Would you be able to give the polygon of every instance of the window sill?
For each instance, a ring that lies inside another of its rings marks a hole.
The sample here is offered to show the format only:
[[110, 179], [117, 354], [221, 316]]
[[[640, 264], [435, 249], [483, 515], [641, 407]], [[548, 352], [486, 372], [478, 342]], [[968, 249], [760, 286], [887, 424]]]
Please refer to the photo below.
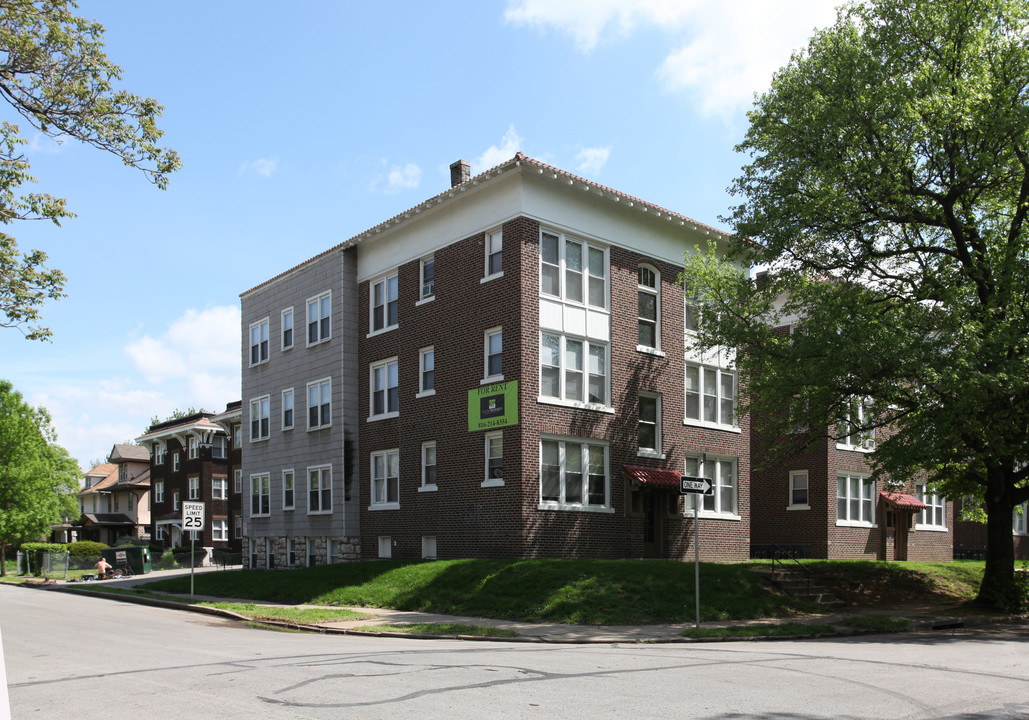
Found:
[[[700, 511], [698, 515], [699, 519], [715, 520], [719, 520], [737, 522], [741, 521], [742, 517], [736, 514], [724, 513], [719, 513], [708, 511]], [[683, 517], [687, 519], [693, 519], [693, 509], [687, 509], [684, 513]]]
[[935, 532], [946, 533], [950, 530], [946, 527], [937, 526], [923, 525], [916, 524], [914, 530], [919, 531]]
[[486, 276], [480, 279], [480, 284], [481, 284], [497, 279], [501, 278], [505, 275], [502, 270], [501, 272]]
[[651, 347], [649, 346], [637, 345], [636, 350], [641, 353], [655, 356], [660, 357], [666, 357], [666, 353], [658, 348]]
[[862, 447], [836, 443], [836, 450], [857, 452], [859, 453], [866, 454], [874, 452], [875, 448], [866, 449]]
[[423, 305], [433, 301], [435, 298], [434, 294], [431, 296], [425, 297], [419, 300], [415, 303], [415, 307]]
[[287, 507], [283, 507], [283, 512], [291, 512], [295, 510], [295, 506], [291, 506]]
[[806, 505], [793, 505], [787, 506], [786, 511], [798, 511], [809, 510], [811, 509], [810, 505], [804, 504]]
[[284, 432], [291, 431], [293, 430], [295, 426], [289, 425], [291, 426], [284, 426], [281, 431]]
[[331, 515], [333, 511], [331, 510], [308, 511], [307, 515], [312, 516], [323, 515]]
[[307, 348], [309, 348], [328, 343], [333, 338], [330, 336], [325, 338], [324, 338], [314, 342], [308, 342], [306, 345]]
[[414, 397], [417, 399], [422, 398], [434, 396], [436, 393], [434, 389], [428, 390], [417, 393]]
[[685, 426], [690, 426], [722, 431], [739, 434], [743, 432], [740, 427], [706, 422], [689, 419], [685, 419], [682, 424]]
[[281, 352], [285, 352], [291, 350], [296, 346], [293, 345], [288, 345], [290, 346], [285, 346], [281, 347]]
[[368, 511], [398, 510], [400, 510], [400, 505], [399, 502], [389, 503], [374, 504], [367, 507]]
[[654, 459], [665, 460], [666, 456], [661, 452], [655, 450], [643, 449], [638, 449], [637, 453], [637, 457], [641, 457], [645, 458]]
[[394, 325], [386, 327], [378, 330], [371, 331], [366, 335], [366, 339], [368, 339], [398, 329], [399, 324]]
[[436, 484], [430, 485], [424, 485], [418, 488], [418, 492], [437, 492], [438, 488]]
[[503, 382], [504, 376], [501, 374], [497, 375], [485, 377], [480, 380], [480, 385], [485, 385]]
[[372, 416], [367, 417], [367, 422], [372, 422], [394, 418], [399, 417], [399, 411], [388, 413]]
[[331, 424], [317, 426], [313, 427], [308, 427], [306, 431], [307, 433], [331, 429], [332, 425]]
[[480, 486], [484, 488], [497, 487], [502, 487], [506, 484], [503, 479], [498, 479], [494, 478], [492, 479], [488, 479], [483, 481]]
[[848, 527], [870, 529], [874, 529], [878, 527], [876, 524], [868, 522], [837, 520], [835, 525], [838, 527]]
[[[265, 436], [267, 437], [251, 438], [250, 441], [251, 443], [264, 442], [268, 441], [270, 436]], [[178, 472], [178, 468], [173, 468], [173, 472]]]
[[591, 513], [614, 514], [614, 509], [610, 507], [581, 505], [571, 505], [552, 502], [541, 502], [537, 508], [538, 510], [549, 511], [558, 511], [581, 512]]
[[614, 408], [606, 405], [576, 401], [572, 401], [546, 396], [540, 396], [536, 399], [539, 403], [585, 410], [589, 410], [613, 414], [615, 412]]

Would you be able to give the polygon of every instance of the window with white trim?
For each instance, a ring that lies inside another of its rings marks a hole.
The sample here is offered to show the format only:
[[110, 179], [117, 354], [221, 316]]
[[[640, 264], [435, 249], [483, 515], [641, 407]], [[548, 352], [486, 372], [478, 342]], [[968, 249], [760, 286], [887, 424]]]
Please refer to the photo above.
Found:
[[421, 490], [435, 490], [437, 487], [437, 478], [436, 441], [428, 441], [421, 444]]
[[187, 445], [188, 449], [187, 454], [188, 459], [198, 459], [199, 441], [195, 436], [191, 436], [188, 438]]
[[737, 427], [736, 410], [736, 373], [730, 370], [688, 363], [685, 367], [685, 422], [733, 428]]
[[1015, 506], [1013, 510], [1012, 523], [1012, 529], [1014, 534], [1023, 535], [1029, 533], [1027, 530], [1027, 517], [1029, 517], [1029, 501]]
[[188, 499], [193, 500], [198, 500], [200, 497], [200, 486], [199, 477], [188, 477]]
[[295, 482], [294, 471], [291, 469], [282, 470], [283, 506], [283, 510], [293, 510], [295, 507]]
[[321, 466], [308, 469], [308, 514], [314, 514], [332, 513], [331, 466]]
[[370, 419], [379, 419], [396, 416], [399, 412], [398, 367], [398, 363], [395, 357], [372, 364], [370, 368], [371, 380]]
[[699, 498], [701, 502], [699, 509], [700, 514], [733, 518], [738, 518], [738, 496], [737, 463], [736, 458], [708, 456], [689, 456], [685, 458], [684, 475], [707, 478], [713, 488], [710, 495], [693, 494], [684, 496], [684, 509], [691, 514]]
[[165, 485], [164, 481], [156, 481], [154, 487], [154, 503], [164, 503]]
[[435, 363], [434, 358], [434, 347], [422, 348], [419, 352], [419, 387], [418, 396], [425, 396], [435, 394], [434, 372]]
[[268, 361], [269, 355], [269, 321], [267, 317], [250, 325], [250, 366], [254, 366]]
[[484, 486], [499, 486], [504, 484], [503, 475], [503, 431], [497, 431], [485, 434], [484, 438], [485, 444], [485, 475]]
[[399, 449], [371, 453], [371, 509], [394, 509], [399, 508]]
[[703, 306], [699, 299], [699, 293], [695, 292], [692, 296], [688, 295], [684, 297], [684, 328], [687, 333], [694, 333], [699, 332], [701, 319], [701, 314]]
[[422, 536], [422, 559], [436, 559], [437, 555], [437, 549], [436, 536]]
[[295, 566], [297, 562], [296, 553], [296, 544], [294, 538], [286, 538], [286, 553], [287, 565], [291, 567]]
[[180, 469], [180, 456], [179, 452], [174, 452], [172, 455], [172, 470], [176, 472]]
[[211, 524], [212, 532], [212, 541], [228, 541], [228, 520], [223, 518], [213, 519]]
[[217, 436], [212, 441], [212, 457], [218, 459], [223, 459], [227, 458], [228, 452], [228, 439], [224, 436]]
[[423, 258], [420, 264], [420, 299], [423, 301], [431, 300], [434, 296], [434, 289], [435, 285], [434, 276], [434, 257]]
[[166, 451], [165, 445], [159, 442], [155, 444], [154, 449], [154, 461], [155, 465], [163, 465], [165, 461]]
[[917, 517], [916, 529], [946, 529], [946, 501], [944, 497], [934, 492], [929, 492], [926, 484], [916, 484], [916, 498], [927, 506], [920, 510]]
[[292, 349], [294, 342], [294, 318], [293, 307], [285, 308], [281, 313], [281, 349], [285, 350]]
[[651, 393], [640, 393], [638, 403], [638, 455], [656, 456], [661, 454], [661, 400], [660, 395]]
[[503, 379], [503, 339], [502, 328], [494, 328], [486, 331], [484, 341], [484, 369], [483, 382], [490, 382]]
[[270, 476], [266, 473], [251, 476], [251, 517], [267, 516], [270, 515]]
[[874, 526], [874, 497], [875, 485], [871, 478], [863, 475], [848, 473], [840, 473], [837, 479], [838, 490], [837, 495], [837, 525], [851, 525]]
[[608, 470], [608, 448], [606, 444], [575, 440], [559, 439], [541, 439], [540, 509], [610, 509], [610, 484]]
[[180, 508], [180, 491], [174, 491], [172, 497], [172, 506], [173, 511], [178, 511]]
[[242, 447], [242, 423], [237, 423], [232, 425], [234, 447], [238, 449]]
[[242, 494], [242, 479], [243, 481], [242, 469], [234, 469], [234, 494]]
[[155, 539], [158, 541], [165, 541], [165, 526], [162, 524], [158, 524], [156, 527], [156, 532]]
[[608, 405], [607, 345], [579, 338], [542, 331], [540, 347], [540, 396], [576, 403]]
[[810, 509], [809, 502], [809, 478], [808, 471], [803, 470], [789, 472], [789, 502], [788, 507], [791, 509]]
[[331, 377], [307, 384], [308, 398], [308, 430], [320, 429], [331, 426], [332, 421], [331, 404]]
[[659, 350], [660, 344], [660, 272], [651, 266], [642, 264], [638, 268], [638, 349], [653, 350]]
[[307, 300], [307, 326], [308, 330], [307, 341], [308, 346], [327, 341], [331, 338], [331, 290]]
[[398, 277], [395, 273], [371, 283], [370, 288], [371, 297], [370, 308], [370, 334], [394, 328], [398, 325]]
[[289, 430], [294, 428], [294, 390], [291, 388], [282, 391], [282, 430]]
[[251, 400], [250, 405], [250, 409], [251, 441], [265, 440], [269, 437], [270, 431], [270, 396], [265, 396]]
[[559, 298], [566, 302], [581, 304], [603, 309], [607, 309], [607, 253], [605, 249], [543, 229], [541, 233], [541, 294]]
[[234, 515], [234, 539], [242, 539], [243, 535], [242, 533], [243, 523], [243, 519], [241, 514]]
[[503, 245], [502, 230], [499, 229], [492, 232], [486, 233], [485, 244], [485, 278], [489, 278], [501, 275], [503, 271], [502, 256]]
[[227, 477], [221, 476], [214, 476], [212, 479], [212, 499], [217, 500], [224, 500], [228, 499], [228, 481]]
[[873, 409], [871, 400], [866, 398], [852, 398], [849, 404], [848, 411], [844, 419], [837, 424], [837, 449], [870, 451], [875, 449], [875, 427], [865, 427], [874, 423]]

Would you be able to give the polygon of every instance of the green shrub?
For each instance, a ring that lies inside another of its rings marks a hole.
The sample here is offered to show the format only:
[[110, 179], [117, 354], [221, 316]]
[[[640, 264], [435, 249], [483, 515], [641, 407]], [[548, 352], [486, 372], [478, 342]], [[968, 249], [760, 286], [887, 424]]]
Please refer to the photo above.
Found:
[[41, 575], [44, 564], [44, 555], [47, 553], [58, 553], [62, 555], [66, 552], [66, 545], [62, 543], [52, 543], [32, 542], [30, 543], [24, 543], [20, 546], [20, 550], [27, 555], [29, 562], [29, 567], [33, 575]]
[[84, 560], [96, 560], [101, 556], [102, 550], [108, 547], [106, 544], [94, 541], [80, 541], [69, 544], [66, 548], [72, 557]]

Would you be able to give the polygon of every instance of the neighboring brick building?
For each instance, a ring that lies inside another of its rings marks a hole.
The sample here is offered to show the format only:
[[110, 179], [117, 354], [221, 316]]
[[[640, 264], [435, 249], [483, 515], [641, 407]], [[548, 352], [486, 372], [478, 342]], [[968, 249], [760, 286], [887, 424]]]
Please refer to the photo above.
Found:
[[207, 547], [225, 550], [232, 545], [232, 527], [243, 527], [240, 505], [241, 494], [234, 493], [233, 478], [239, 475], [241, 450], [234, 438], [231, 419], [235, 416], [235, 425], [239, 424], [239, 409], [230, 409], [216, 417], [213, 413], [201, 412], [155, 424], [135, 441], [150, 450], [150, 460], [152, 541], [168, 547], [182, 547], [190, 544], [190, 537], [183, 534], [181, 502], [186, 501], [205, 502], [205, 527], [195, 540], [197, 547]]
[[749, 429], [747, 418], [736, 418], [736, 377], [727, 353], [695, 355], [684, 350], [694, 314], [677, 282], [683, 255], [724, 236], [688, 218], [519, 155], [471, 179], [466, 162], [452, 165], [452, 188], [242, 294], [243, 420], [248, 431], [243, 458], [250, 564], [255, 567], [282, 567], [362, 558], [483, 557], [693, 557], [693, 513], [679, 497], [678, 478], [683, 474], [711, 477], [717, 492], [701, 500], [700, 551], [706, 560], [744, 560], [750, 548]]
[[[985, 559], [987, 543], [987, 527], [985, 523], [957, 519], [955, 524], [954, 541], [954, 558], [959, 559]], [[1023, 503], [1012, 513], [1012, 525], [1014, 556], [1017, 561], [1029, 560], [1029, 503]], [[954, 502], [956, 519], [960, 517], [963, 502], [959, 500]]]

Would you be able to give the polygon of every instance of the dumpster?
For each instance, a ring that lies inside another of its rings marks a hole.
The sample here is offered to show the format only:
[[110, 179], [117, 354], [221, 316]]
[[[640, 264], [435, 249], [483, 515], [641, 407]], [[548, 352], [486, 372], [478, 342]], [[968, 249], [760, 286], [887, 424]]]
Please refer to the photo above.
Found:
[[107, 548], [102, 550], [102, 555], [113, 568], [123, 570], [128, 569], [133, 574], [144, 574], [152, 571], [150, 548], [143, 546], [128, 546], [124, 547]]

